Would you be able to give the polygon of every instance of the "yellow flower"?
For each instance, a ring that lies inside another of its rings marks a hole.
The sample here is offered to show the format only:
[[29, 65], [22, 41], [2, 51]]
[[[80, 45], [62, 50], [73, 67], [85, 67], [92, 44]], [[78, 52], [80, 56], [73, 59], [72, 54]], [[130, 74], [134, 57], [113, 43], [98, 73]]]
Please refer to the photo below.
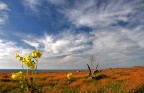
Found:
[[41, 56], [41, 54], [39, 50], [33, 50], [32, 55], [33, 58], [40, 58]]
[[24, 74], [20, 71], [21, 72], [13, 73], [12, 74], [11, 78], [12, 76], [12, 79], [17, 80], [21, 79], [22, 78], [22, 74]]
[[30, 53], [29, 55], [28, 53], [25, 57], [25, 59], [27, 62], [31, 61]]
[[25, 64], [28, 68], [28, 69], [33, 70], [35, 67], [34, 61], [33, 63], [29, 54], [27, 55], [23, 58], [20, 60], [21, 64]]
[[27, 69], [34, 70], [35, 66], [36, 65], [32, 62], [30, 61], [26, 63], [26, 66], [29, 68]]
[[26, 64], [26, 62], [25, 58], [23, 58], [20, 60], [21, 64]]
[[72, 73], [68, 73], [67, 76], [68, 79], [70, 80], [72, 77]]
[[34, 70], [35, 66], [34, 64], [31, 64], [27, 67], [29, 68], [27, 69]]
[[16, 59], [20, 57], [21, 56], [17, 53], [16, 52], [15, 57]]

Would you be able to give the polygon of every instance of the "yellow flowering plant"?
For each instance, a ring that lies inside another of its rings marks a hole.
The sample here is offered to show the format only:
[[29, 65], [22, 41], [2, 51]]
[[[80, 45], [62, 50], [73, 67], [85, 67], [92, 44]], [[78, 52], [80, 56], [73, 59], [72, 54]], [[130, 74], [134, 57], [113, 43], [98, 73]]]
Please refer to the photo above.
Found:
[[[22, 57], [17, 53], [15, 54], [15, 58], [18, 59], [19, 59], [19, 60], [22, 65], [22, 71], [16, 73], [12, 73], [12, 79], [17, 80], [18, 80], [20, 84], [20, 88], [23, 88], [20, 90], [24, 90], [20, 92], [24, 92], [26, 90], [30, 92], [34, 93], [39, 90], [37, 90], [35, 84], [36, 74], [38, 62], [38, 60], [41, 56], [41, 54], [39, 50], [33, 50], [32, 53], [28, 54], [24, 57]], [[27, 68], [27, 72], [24, 72], [24, 64]], [[32, 73], [32, 75], [29, 79], [28, 73]], [[32, 71], [29, 71], [30, 70]]]
[[14, 73], [12, 73], [12, 79], [17, 80], [19, 80], [23, 78], [22, 74], [23, 74], [21, 70], [20, 72]]
[[72, 73], [69, 73], [65, 76], [67, 76], [68, 82], [69, 84], [72, 80]]
[[67, 75], [67, 79], [70, 80], [72, 77], [72, 73], [68, 73]]

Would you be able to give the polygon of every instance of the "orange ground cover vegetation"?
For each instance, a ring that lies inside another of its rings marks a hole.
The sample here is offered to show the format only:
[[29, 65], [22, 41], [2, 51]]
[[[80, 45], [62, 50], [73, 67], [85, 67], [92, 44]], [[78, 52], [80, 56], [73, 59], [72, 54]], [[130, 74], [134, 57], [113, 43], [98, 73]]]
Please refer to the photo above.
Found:
[[[93, 79], [90, 77], [88, 77], [89, 72], [87, 71], [76, 72], [72, 72], [73, 74], [72, 81], [70, 82], [68, 82], [68, 80], [66, 76], [68, 72], [38, 72], [36, 75], [36, 83], [41, 89], [42, 93], [144, 93], [144, 67], [142, 66], [134, 66], [136, 67], [126, 68], [112, 68], [101, 70], [95, 76], [100, 78], [94, 79]], [[11, 79], [11, 73], [0, 73], [0, 93], [15, 93], [14, 90], [16, 90], [18, 81], [15, 81]], [[103, 77], [98, 77], [100, 76], [105, 76]]]

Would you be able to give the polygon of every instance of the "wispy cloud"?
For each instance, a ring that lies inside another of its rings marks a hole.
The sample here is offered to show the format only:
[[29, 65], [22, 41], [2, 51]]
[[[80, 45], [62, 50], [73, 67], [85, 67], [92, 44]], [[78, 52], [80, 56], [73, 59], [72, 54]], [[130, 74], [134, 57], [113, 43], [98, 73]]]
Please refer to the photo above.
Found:
[[21, 54], [21, 56], [23, 56], [27, 54], [30, 50], [31, 49], [27, 49], [20, 47], [17, 46], [16, 43], [9, 41], [5, 41], [7, 40], [0, 39], [0, 58], [1, 62], [0, 60], [1, 66], [0, 67], [1, 69], [6, 68], [10, 69], [13, 68], [21, 68], [20, 63], [17, 63], [19, 62], [15, 59], [14, 58], [14, 54], [17, 52]]
[[46, 0], [52, 4], [57, 5], [61, 5], [66, 4], [66, 0]]
[[71, 22], [77, 26], [87, 26], [95, 28], [98, 27], [106, 27], [108, 26], [117, 24], [122, 21], [123, 22], [128, 22], [132, 17], [138, 10], [139, 5], [143, 5], [140, 3], [142, 2], [141, 0], [133, 1], [118, 0], [116, 1], [109, 0], [104, 2], [103, 1], [99, 2], [98, 0], [92, 0], [86, 1], [88, 0], [85, 0], [81, 1], [76, 1], [73, 7], [66, 8], [65, 10], [61, 10], [60, 12], [62, 12], [69, 20]]
[[27, 9], [28, 7], [28, 11], [30, 8], [33, 12], [37, 13], [39, 11], [37, 7], [40, 6], [43, 0], [24, 0], [23, 3], [23, 4]]
[[[144, 4], [143, 0], [115, 0], [117, 1], [111, 0], [104, 1], [102, 0], [75, 0], [70, 3], [64, 0], [60, 1], [61, 0], [26, 0], [22, 2], [26, 8], [31, 9], [34, 13], [38, 13], [40, 10], [39, 5], [40, 7], [44, 1], [46, 6], [48, 3], [54, 5], [57, 11], [53, 11], [60, 13], [58, 16], [64, 16], [63, 20], [59, 19], [64, 23], [72, 25], [71, 26], [60, 30], [61, 32], [56, 35], [49, 35], [48, 33], [44, 33], [43, 35], [38, 37], [33, 35], [22, 35], [18, 32], [13, 34], [19, 36], [19, 42], [26, 44], [31, 47], [25, 48], [18, 46], [13, 42], [0, 39], [0, 52], [7, 50], [2, 54], [0, 54], [0, 59], [4, 60], [5, 57], [12, 59], [11, 55], [13, 55], [17, 51], [23, 54], [27, 53], [35, 48], [41, 50], [43, 53], [42, 58], [39, 60], [44, 63], [40, 63], [41, 68], [50, 68], [55, 67], [56, 69], [58, 64], [60, 68], [77, 68], [81, 67], [82, 68], [89, 62], [89, 58], [92, 54], [96, 56], [96, 60], [104, 67], [109, 66], [122, 66], [126, 65], [129, 66], [134, 64], [134, 61], [140, 62], [143, 60], [144, 46], [144, 33], [143, 29], [144, 29], [143, 23], [144, 15], [143, 8], [144, 8], [143, 4]], [[0, 10], [4, 15], [8, 9], [8, 5], [0, 5]], [[87, 27], [91, 29], [90, 31], [85, 30], [85, 28], [82, 32], [78, 30], [84, 27]], [[47, 12], [47, 6], [43, 12]], [[62, 24], [56, 24], [61, 25]], [[52, 13], [55, 14], [57, 13]], [[49, 17], [50, 18], [53, 16]]]
[[9, 10], [11, 9], [9, 9], [7, 4], [1, 1], [0, 2], [0, 25], [3, 25], [7, 23], [8, 19], [8, 15], [7, 11]]
[[[29, 50], [23, 48], [21, 47], [15, 46], [17, 45], [13, 42], [9, 41], [7, 41], [0, 39], [0, 49], [1, 55], [0, 53], [0, 58], [4, 58], [8, 56], [9, 56], [9, 57], [13, 55], [17, 52], [20, 52], [22, 55], [27, 54], [25, 53]], [[5, 50], [5, 52], [2, 51]], [[24, 50], [28, 50], [26, 51]]]
[[41, 48], [48, 53], [58, 54], [61, 53], [70, 53], [83, 51], [91, 46], [87, 45], [89, 43], [88, 39], [88, 35], [84, 34], [72, 34], [72, 33], [68, 31], [67, 33], [64, 33], [57, 36], [50, 36], [47, 34], [46, 34], [42, 37], [41, 38], [30, 41], [28, 40], [21, 40], [23, 41], [31, 46], [35, 47], [35, 48], [39, 47], [37, 48]]
[[143, 41], [144, 41], [143, 34], [144, 34], [143, 30], [143, 26], [139, 25], [141, 26], [138, 26], [134, 29], [128, 28], [124, 28], [120, 26], [111, 26], [108, 28], [94, 29], [89, 33], [84, 32], [82, 33], [76, 33], [76, 31], [71, 29], [72, 30], [68, 29], [68, 30], [61, 33], [56, 36], [54, 36], [46, 34], [40, 38], [38, 39], [36, 38], [24, 40], [23, 41], [31, 46], [35, 47], [43, 51], [43, 57], [50, 62], [53, 62], [67, 65], [68, 63], [77, 64], [80, 62], [80, 67], [89, 62], [89, 59], [90, 55], [95, 55], [97, 59], [97, 61], [104, 65], [105, 66], [109, 64], [112, 64], [116, 66], [123, 66], [124, 63], [128, 65], [130, 65], [129, 61], [134, 60], [141, 60], [140, 57], [143, 57], [142, 52], [144, 52]]

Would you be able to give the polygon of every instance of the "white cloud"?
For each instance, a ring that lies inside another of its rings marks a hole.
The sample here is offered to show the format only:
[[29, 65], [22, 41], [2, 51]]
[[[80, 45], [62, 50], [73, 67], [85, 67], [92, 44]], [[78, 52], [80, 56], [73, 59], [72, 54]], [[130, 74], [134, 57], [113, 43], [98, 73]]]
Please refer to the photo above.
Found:
[[[25, 40], [21, 40], [23, 41], [31, 46], [33, 46], [35, 47], [34, 43], [35, 44], [40, 46], [38, 47], [37, 48], [43, 51], [43, 54], [44, 58], [52, 58], [54, 57], [55, 59], [59, 58], [57, 59], [61, 60], [60, 63], [64, 63], [61, 61], [64, 61], [60, 59], [64, 59], [63, 58], [65, 59], [66, 56], [70, 56], [72, 54], [78, 54], [85, 51], [91, 47], [92, 46], [88, 45], [89, 40], [88, 39], [88, 35], [86, 34], [81, 34], [83, 33], [77, 34], [73, 33], [73, 34], [69, 31], [67, 31], [67, 32], [59, 34], [58, 36], [51, 36], [47, 34], [46, 34], [42, 37], [38, 39], [36, 38], [32, 40], [33, 39]], [[31, 40], [33, 41], [30, 41]]]
[[74, 58], [70, 55], [67, 56], [59, 60], [58, 63], [64, 63], [72, 61]]
[[85, 50], [90, 48], [90, 46], [85, 44], [85, 45], [76, 46], [71, 48], [66, 51], [68, 52], [78, 52], [85, 51]]
[[[46, 67], [46, 64], [50, 69], [52, 67], [50, 66], [57, 67], [53, 65], [61, 65], [60, 68], [71, 65], [71, 68], [75, 68], [78, 66], [83, 68], [89, 61], [90, 56], [93, 54], [95, 55], [97, 59], [96, 59], [100, 64], [103, 67], [109, 64], [114, 64], [112, 65], [117, 64], [121, 65], [125, 63], [122, 62], [127, 62], [127, 65], [131, 63], [129, 63], [133, 58], [133, 60], [137, 59], [138, 61], [140, 56], [141, 57], [144, 51], [144, 48], [142, 43], [144, 39], [143, 36], [144, 32], [142, 32], [143, 27], [141, 26], [140, 26], [132, 30], [120, 27], [110, 27], [109, 29], [105, 28], [97, 30], [95, 29], [90, 33], [74, 33], [74, 31], [68, 31], [60, 34], [56, 36], [52, 36], [47, 34], [43, 34], [45, 35], [39, 38], [31, 36], [21, 40], [29, 45], [35, 47], [43, 52], [42, 59], [41, 57], [40, 62], [43, 62], [39, 65], [39, 69], [40, 68]], [[30, 53], [28, 52], [32, 49], [25, 49], [21, 47], [15, 46], [17, 45], [13, 42], [1, 40], [0, 43], [0, 52], [3, 52], [4, 49], [5, 51], [4, 53], [0, 55], [1, 60], [9, 61], [4, 59], [6, 57], [11, 58], [10, 56], [14, 54], [17, 51], [21, 53], [19, 54], [23, 54]], [[76, 67], [73, 65], [77, 65]], [[91, 43], [91, 44], [88, 43], [92, 42]]]
[[26, 49], [25, 49], [21, 47], [16, 46], [16, 44], [15, 43], [10, 41], [6, 41], [1, 39], [0, 42], [0, 49], [1, 55], [0, 53], [0, 58], [10, 57], [14, 57], [14, 55], [17, 51], [18, 52], [22, 55], [24, 55], [30, 50]]
[[[144, 45], [143, 43], [144, 41], [143, 35], [144, 33], [142, 32], [143, 26], [135, 25], [135, 22], [139, 23], [142, 22], [141, 17], [143, 20], [143, 12], [138, 9], [143, 5], [142, 0], [132, 1], [128, 1], [122, 0], [114, 1], [108, 0], [110, 1], [102, 2], [101, 4], [96, 0], [90, 0], [88, 1], [84, 0], [82, 1], [76, 1], [69, 7], [64, 8], [57, 10], [62, 13], [63, 13], [65, 17], [67, 17], [69, 21], [77, 27], [87, 26], [88, 27], [92, 28], [93, 30], [90, 35], [89, 33], [88, 35], [82, 34], [75, 35], [71, 34], [74, 32], [63, 34], [63, 39], [74, 43], [68, 44], [65, 49], [65, 47], [63, 48], [69, 52], [70, 52], [75, 55], [85, 57], [92, 54], [96, 54], [96, 56], [103, 62], [101, 63], [108, 61], [115, 61], [122, 60], [118, 62], [124, 62], [125, 62], [131, 59], [135, 58], [139, 60], [140, 55], [136, 56], [131, 56], [135, 53], [139, 53], [139, 49], [140, 50], [144, 51], [143, 49]], [[127, 23], [128, 22], [129, 26], [133, 25], [135, 26], [135, 29], [127, 27], [122, 27], [117, 25], [125, 25], [123, 23]], [[92, 42], [92, 45], [88, 46], [88, 42]], [[82, 48], [86, 49], [81, 53], [80, 52]], [[75, 54], [74, 51], [79, 51], [79, 54]], [[122, 23], [118, 23], [120, 22], [124, 22]], [[138, 16], [136, 15], [141, 14]], [[69, 47], [69, 49], [66, 48]], [[87, 47], [89, 48], [84, 48]]]
[[[98, 61], [101, 65], [105, 64], [105, 66], [109, 65], [124, 64], [129, 65], [134, 60], [141, 61], [143, 56], [144, 48], [144, 31], [143, 33], [144, 25], [135, 25], [135, 29], [130, 25], [124, 27], [116, 25], [119, 21], [126, 22], [129, 24], [133, 24], [133, 20], [139, 23], [139, 19], [143, 18], [142, 15], [136, 17], [136, 13], [140, 10], [137, 9], [140, 4], [140, 0], [126, 2], [125, 0], [121, 0], [115, 1], [109, 0], [106, 2], [102, 2], [99, 7], [99, 2], [96, 0], [91, 0], [87, 1], [87, 0], [80, 1], [76, 0], [70, 7], [63, 7], [58, 9], [59, 12], [63, 13], [65, 17], [67, 17], [70, 22], [75, 25], [59, 34], [55, 36], [46, 34], [43, 35], [45, 36], [35, 37], [32, 35], [22, 35], [26, 37], [21, 37], [23, 42], [31, 46], [41, 50], [43, 53], [41, 60], [44, 64], [40, 63], [41, 68], [46, 67], [44, 68], [49, 68], [56, 67], [56, 69], [58, 65], [62, 67], [71, 66], [71, 68], [75, 68], [79, 66], [81, 67], [89, 62], [89, 57], [93, 54], [95, 55]], [[26, 49], [19, 47], [13, 42], [0, 40], [0, 52], [6, 51], [2, 54], [0, 54], [0, 59], [5, 60], [5, 57], [12, 59], [10, 56], [14, 54], [17, 51], [23, 54], [27, 53], [32, 49]], [[38, 8], [43, 2], [39, 0], [25, 0], [24, 5], [32, 10], [32, 11], [37, 12], [39, 11]], [[82, 32], [77, 33], [78, 27], [82, 27], [84, 26], [90, 27], [92, 29], [90, 33]], [[61, 0], [46, 0], [49, 2], [56, 5], [61, 5], [65, 4], [65, 0], [59, 1]], [[4, 6], [0, 6], [0, 10], [5, 10], [6, 6], [2, 5]], [[0, 23], [4, 22], [4, 21], [0, 19]], [[120, 25], [125, 25], [121, 23]]]
[[4, 18], [0, 18], [0, 24], [5, 24], [6, 20]]
[[67, 2], [64, 0], [46, 0], [52, 4], [59, 5], [65, 4]]
[[34, 12], [37, 13], [39, 11], [37, 7], [40, 6], [43, 0], [24, 0], [23, 3], [25, 7], [30, 9]]
[[[130, 60], [137, 60], [138, 63], [141, 59], [142, 61], [141, 57], [143, 57], [144, 48], [142, 43], [144, 39], [143, 36], [144, 32], [142, 31], [142, 27], [140, 26], [138, 27], [134, 29], [129, 29], [120, 27], [116, 27], [112, 29], [104, 28], [102, 29], [98, 29], [101, 31], [94, 31], [90, 34], [94, 34], [95, 35], [95, 39], [93, 41], [93, 48], [94, 48], [92, 52], [93, 52], [103, 65], [106, 64], [111, 63], [117, 64], [126, 63], [125, 65], [131, 66], [130, 65], [132, 61]], [[137, 29], [139, 30], [136, 30]]]
[[0, 67], [2, 70], [4, 68], [5, 70], [5, 68], [9, 69], [13, 68], [17, 69], [15, 68], [21, 68], [21, 64], [19, 63], [17, 59], [14, 58], [14, 55], [17, 51], [21, 56], [25, 56], [28, 52], [29, 53], [30, 50], [29, 49], [25, 49], [21, 47], [19, 47], [13, 42], [0, 39], [0, 65], [1, 63]]
[[8, 19], [8, 15], [7, 11], [9, 10], [11, 9], [9, 9], [7, 4], [3, 2], [0, 2], [0, 25], [3, 25], [7, 23]]
[[127, 16], [134, 13], [135, 13], [135, 11], [139, 5], [134, 3], [139, 3], [140, 5], [140, 0], [135, 1], [125, 2], [125, 0], [120, 0], [114, 1], [110, 0], [106, 2], [102, 2], [99, 6], [97, 5], [101, 2], [97, 2], [97, 0], [88, 0], [90, 1], [85, 0], [83, 1], [76, 1], [73, 7], [66, 8], [65, 10], [61, 10], [60, 12], [62, 12], [69, 20], [71, 22], [77, 26], [87, 26], [95, 28], [96, 27], [105, 27], [111, 25], [116, 24], [120, 21], [127, 22], [129, 21], [131, 17]]
[[8, 10], [8, 5], [2, 2], [0, 2], [0, 10]]
[[40, 44], [34, 41], [22, 40], [24, 42], [28, 44], [36, 49], [38, 49], [39, 45]]
[[117, 29], [114, 29], [116, 30], [111, 32], [109, 31], [100, 32], [100, 33], [96, 35], [98, 37], [94, 40], [93, 44], [94, 42], [94, 47], [99, 50], [119, 50], [121, 51], [127, 49], [127, 48], [135, 46], [135, 43], [137, 42], [135, 42], [126, 36], [121, 32], [123, 29], [117, 31]]
[[88, 62], [89, 56], [93, 55], [92, 54], [96, 55], [96, 56], [101, 63], [102, 64], [106, 64], [107, 62], [114, 61], [119, 62], [116, 60], [120, 60], [124, 62], [129, 59], [130, 60], [131, 59], [140, 57], [142, 55], [136, 56], [131, 56], [132, 53], [132, 55], [135, 53], [139, 53], [140, 49], [142, 51], [144, 51], [143, 44], [144, 43], [142, 43], [144, 39], [143, 36], [142, 27], [140, 26], [132, 30], [127, 28], [118, 27], [114, 27], [112, 26], [108, 28], [96, 29], [98, 30], [94, 29], [91, 33], [75, 33], [74, 31], [70, 30], [64, 32], [56, 36], [51, 36], [47, 34], [46, 34], [42, 37], [38, 39], [36, 37], [33, 41], [25, 40], [22, 41], [28, 41], [24, 43], [26, 43], [32, 46], [36, 46], [32, 44], [34, 43], [33, 42], [37, 44], [35, 45], [39, 45], [38, 48], [39, 49], [43, 51], [44, 51], [43, 56], [48, 60], [52, 60], [56, 62], [65, 64], [66, 63], [77, 61], [77, 62], [81, 62], [81, 66], [83, 64], [82, 62], [84, 61], [84, 65], [86, 62], [84, 59]]

